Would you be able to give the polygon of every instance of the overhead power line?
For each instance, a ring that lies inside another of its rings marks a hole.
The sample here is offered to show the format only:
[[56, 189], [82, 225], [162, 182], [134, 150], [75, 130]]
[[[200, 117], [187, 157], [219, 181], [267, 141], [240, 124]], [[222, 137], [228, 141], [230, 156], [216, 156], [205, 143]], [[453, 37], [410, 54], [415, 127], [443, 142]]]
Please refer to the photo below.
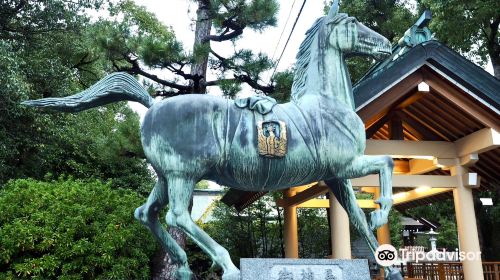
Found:
[[276, 52], [281, 41], [283, 35], [288, 24], [292, 12], [296, 2], [296, 0], [294, 0], [288, 14], [288, 16], [286, 20], [281, 33], [277, 42], [271, 59], [274, 60], [276, 53]]
[[291, 30], [284, 47], [278, 59], [272, 74], [271, 76], [271, 80], [272, 80], [279, 64], [284, 53], [291, 37], [298, 21], [305, 5], [307, 0], [304, 0], [302, 4], [298, 14], [293, 25]]

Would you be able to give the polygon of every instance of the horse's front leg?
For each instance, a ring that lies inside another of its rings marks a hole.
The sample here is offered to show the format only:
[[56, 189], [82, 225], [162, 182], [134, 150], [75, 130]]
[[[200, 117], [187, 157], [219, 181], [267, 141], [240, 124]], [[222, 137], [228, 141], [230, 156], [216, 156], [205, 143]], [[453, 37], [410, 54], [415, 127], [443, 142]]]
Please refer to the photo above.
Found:
[[[364, 212], [357, 204], [356, 197], [351, 185], [350, 180], [331, 179], [324, 182], [329, 186], [329, 187], [339, 202], [346, 211], [349, 217], [350, 221], [357, 230], [360, 235], [367, 243], [372, 253], [375, 254], [378, 244], [373, 232], [368, 226]], [[384, 267], [385, 275], [385, 280], [402, 280], [403, 278], [399, 270], [393, 267]]]
[[377, 209], [370, 213], [370, 229], [376, 229], [388, 222], [388, 216], [393, 203], [392, 194], [392, 184], [393, 162], [392, 158], [388, 156], [367, 156], [363, 155], [356, 158], [343, 170], [338, 175], [338, 177], [351, 179], [365, 176], [371, 174], [379, 173], [380, 189], [380, 197], [374, 202], [380, 205], [380, 209]]

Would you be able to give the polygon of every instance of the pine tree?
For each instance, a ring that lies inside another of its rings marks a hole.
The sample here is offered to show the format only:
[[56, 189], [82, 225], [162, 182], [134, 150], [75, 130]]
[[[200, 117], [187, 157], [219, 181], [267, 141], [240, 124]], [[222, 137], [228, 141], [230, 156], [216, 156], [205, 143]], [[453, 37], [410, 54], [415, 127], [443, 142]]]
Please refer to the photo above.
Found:
[[[122, 15], [122, 19], [104, 23], [100, 38], [108, 57], [116, 71], [123, 71], [146, 78], [150, 81], [151, 90], [157, 95], [168, 97], [189, 93], [206, 93], [209, 87], [219, 87], [225, 95], [233, 96], [241, 90], [242, 84], [246, 84], [260, 93], [271, 94], [275, 92], [277, 86], [273, 83], [267, 84], [261, 80], [262, 73], [273, 68], [273, 63], [266, 55], [246, 49], [237, 50], [231, 56], [225, 57], [219, 54], [217, 49], [212, 47], [211, 42], [237, 41], [242, 35], [244, 30], [249, 29], [261, 31], [277, 23], [278, 1], [256, 0], [249, 1], [241, 0], [200, 0], [194, 1], [198, 4], [196, 15], [193, 52], [189, 53], [185, 52], [182, 45], [175, 37], [175, 32], [168, 27], [161, 24], [153, 14], [130, 0], [124, 0], [111, 8], [111, 14], [115, 16]], [[162, 78], [152, 73], [152, 69], [164, 69], [170, 73], [169, 78]], [[217, 78], [213, 80], [207, 80], [207, 72], [209, 68], [217, 72]], [[277, 74], [275, 80], [283, 81], [283, 74]]]

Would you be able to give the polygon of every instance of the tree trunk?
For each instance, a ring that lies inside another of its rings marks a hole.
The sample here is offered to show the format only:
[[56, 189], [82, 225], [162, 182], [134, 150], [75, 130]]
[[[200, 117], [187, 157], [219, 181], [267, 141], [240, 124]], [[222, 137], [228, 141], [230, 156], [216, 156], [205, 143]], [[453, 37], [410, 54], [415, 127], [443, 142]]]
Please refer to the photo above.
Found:
[[279, 234], [280, 248], [281, 258], [284, 258], [285, 256], [284, 244], [283, 231], [284, 231], [283, 226], [282, 220], [281, 213], [279, 206], [276, 205], [277, 214], [278, 220], [279, 230]]
[[489, 25], [489, 35], [486, 39], [488, 52], [492, 63], [495, 77], [500, 80], [500, 43], [498, 40], [498, 35], [500, 23], [500, 15], [494, 20]]
[[500, 59], [497, 60], [499, 60], [496, 64], [493, 59], [492, 61], [494, 74], [494, 75], [496, 78], [500, 80]]
[[[170, 256], [161, 248], [158, 253], [154, 258], [152, 277], [153, 280], [176, 280], [175, 273], [178, 268], [176, 264], [172, 263]], [[168, 230], [169, 234], [174, 238], [181, 248], [185, 249], [186, 245], [186, 234], [179, 229], [174, 227], [169, 227]]]
[[[206, 78], [208, 62], [210, 42], [207, 38], [210, 34], [212, 25], [212, 21], [210, 17], [210, 0], [198, 0], [197, 19], [196, 21], [195, 38], [193, 49], [195, 53], [195, 60], [191, 67], [191, 74], [195, 77], [189, 82], [193, 93], [206, 93]], [[198, 51], [201, 49], [205, 51], [202, 52]]]
[[[210, 12], [210, 0], [199, 0], [198, 4], [196, 26], [195, 33], [194, 50], [195, 52], [200, 46], [205, 47], [210, 47], [210, 41], [207, 39], [211, 31], [212, 23], [209, 12]], [[190, 81], [191, 91], [193, 93], [206, 93], [206, 77], [209, 52], [207, 51], [205, 56], [197, 56], [194, 62], [191, 66], [190, 74], [196, 76]], [[173, 264], [168, 254], [162, 249], [154, 262], [157, 269], [153, 268], [152, 279], [155, 280], [175, 280], [175, 273], [178, 268], [178, 265]], [[187, 237], [185, 233], [177, 228], [169, 227], [168, 231], [181, 248], [185, 249]], [[193, 201], [191, 197], [189, 212], [191, 213]]]

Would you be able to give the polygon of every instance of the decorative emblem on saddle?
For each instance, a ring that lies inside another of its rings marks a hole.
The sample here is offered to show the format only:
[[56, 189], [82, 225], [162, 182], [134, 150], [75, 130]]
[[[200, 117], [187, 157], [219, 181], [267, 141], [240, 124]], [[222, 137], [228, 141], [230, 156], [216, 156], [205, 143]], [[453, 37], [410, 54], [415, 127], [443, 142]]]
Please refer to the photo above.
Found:
[[259, 155], [272, 158], [275, 157], [284, 157], [287, 151], [287, 135], [286, 126], [285, 122], [281, 121], [261, 121], [257, 123], [258, 145]]

